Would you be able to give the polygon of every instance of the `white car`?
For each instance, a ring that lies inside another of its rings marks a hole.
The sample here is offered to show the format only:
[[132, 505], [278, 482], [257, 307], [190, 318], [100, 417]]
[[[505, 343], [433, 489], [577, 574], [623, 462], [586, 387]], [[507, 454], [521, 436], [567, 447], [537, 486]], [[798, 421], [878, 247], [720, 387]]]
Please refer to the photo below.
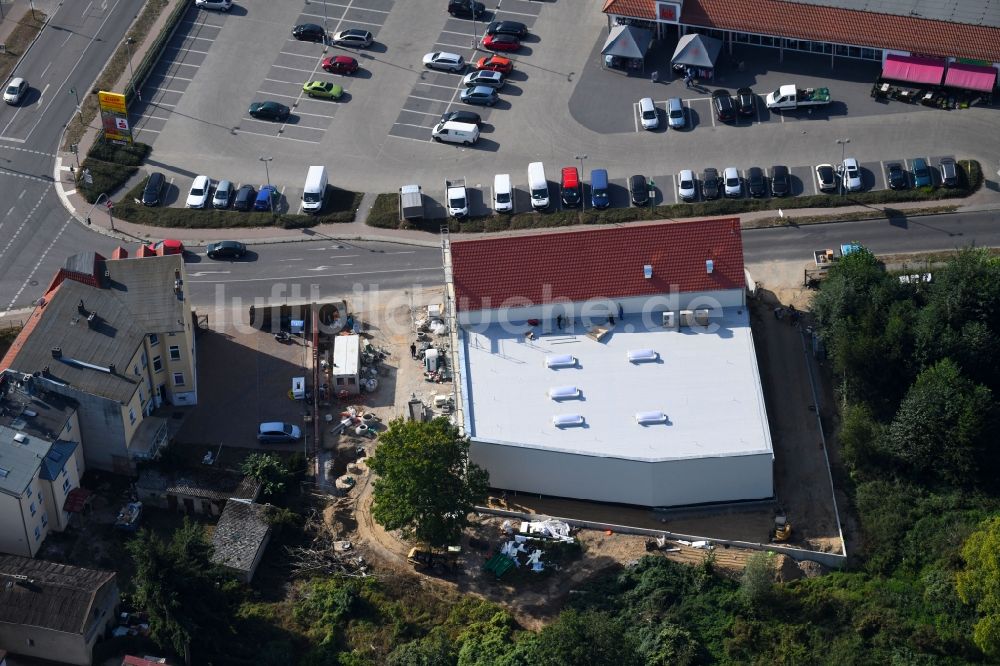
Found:
[[681, 199], [686, 202], [693, 201], [697, 198], [696, 189], [696, 181], [695, 176], [692, 170], [681, 170], [678, 175], [678, 193]]
[[837, 187], [836, 171], [832, 165], [828, 164], [821, 164], [816, 166], [815, 170], [818, 187], [820, 191], [835, 191]]
[[337, 45], [362, 48], [370, 46], [373, 42], [373, 36], [371, 32], [359, 29], [350, 29], [339, 31], [331, 36], [330, 43]]
[[195, 6], [199, 8], [218, 10], [224, 12], [228, 11], [232, 6], [232, 0], [195, 0]]
[[209, 200], [209, 196], [211, 187], [211, 181], [208, 176], [198, 175], [194, 180], [186, 200], [186, 206], [189, 208], [204, 208]]
[[740, 197], [742, 194], [742, 185], [739, 171], [734, 167], [728, 167], [723, 171], [724, 192], [726, 197]]
[[466, 64], [462, 56], [453, 53], [443, 52], [434, 52], [426, 54], [423, 58], [423, 65], [428, 68], [454, 72], [462, 72], [465, 68]]
[[863, 183], [859, 165], [856, 159], [852, 158], [846, 158], [843, 162], [841, 169], [844, 187], [849, 192], [859, 191], [863, 189]]
[[20, 103], [28, 89], [28, 84], [25, 79], [18, 77], [8, 82], [4, 90], [3, 98], [4, 102], [11, 105], [15, 105]]
[[648, 97], [640, 99], [639, 104], [639, 110], [642, 127], [647, 130], [657, 129], [659, 122], [658, 114], [652, 99]]

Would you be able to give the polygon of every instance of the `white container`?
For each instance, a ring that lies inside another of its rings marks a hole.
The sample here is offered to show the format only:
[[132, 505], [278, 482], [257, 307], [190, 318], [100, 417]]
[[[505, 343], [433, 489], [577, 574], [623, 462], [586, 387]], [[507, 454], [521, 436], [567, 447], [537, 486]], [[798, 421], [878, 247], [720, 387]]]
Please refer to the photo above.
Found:
[[656, 361], [659, 357], [657, 352], [652, 349], [635, 349], [628, 351], [628, 361], [634, 363]]
[[581, 391], [575, 386], [556, 386], [558, 387], [553, 387], [548, 390], [548, 397], [553, 400], [559, 400], [574, 399], [581, 396]]
[[577, 414], [564, 414], [562, 415], [557, 415], [552, 418], [553, 425], [558, 428], [579, 426], [584, 424], [584, 416]]
[[645, 411], [643, 412], [637, 412], [635, 415], [636, 422], [641, 425], [657, 424], [666, 422], [667, 416], [661, 411]]
[[577, 360], [575, 356], [569, 355], [550, 355], [545, 356], [545, 362], [547, 367], [550, 368], [573, 367], [577, 365]]

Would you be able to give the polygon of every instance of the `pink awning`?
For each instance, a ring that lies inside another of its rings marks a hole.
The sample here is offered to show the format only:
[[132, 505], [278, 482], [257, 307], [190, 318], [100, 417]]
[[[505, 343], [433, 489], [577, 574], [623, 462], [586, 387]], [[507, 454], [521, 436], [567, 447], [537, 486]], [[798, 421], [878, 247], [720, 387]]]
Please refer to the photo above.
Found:
[[882, 73], [882, 78], [917, 84], [936, 85], [941, 85], [945, 70], [945, 62], [941, 60], [891, 54], [886, 57]]
[[952, 87], [987, 92], [991, 92], [996, 83], [997, 71], [994, 67], [981, 66], [958, 63], [953, 63], [948, 68], [944, 85]]

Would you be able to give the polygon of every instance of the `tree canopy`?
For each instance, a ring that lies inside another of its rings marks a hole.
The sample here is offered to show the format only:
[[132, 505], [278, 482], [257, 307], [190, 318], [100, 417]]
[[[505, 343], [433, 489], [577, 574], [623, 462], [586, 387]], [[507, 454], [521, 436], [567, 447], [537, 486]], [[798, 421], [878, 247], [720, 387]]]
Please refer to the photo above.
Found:
[[469, 441], [445, 418], [438, 418], [428, 422], [394, 420], [380, 437], [377, 449], [368, 461], [369, 468], [378, 476], [373, 485], [372, 517], [388, 530], [401, 529], [404, 535], [432, 546], [443, 546], [456, 543], [468, 521], [468, 515], [475, 505], [485, 499], [488, 489], [488, 473], [468, 461]]
[[979, 616], [974, 629], [973, 638], [977, 646], [987, 655], [994, 658], [1000, 658], [1000, 516], [994, 516], [980, 525], [979, 529], [968, 537], [962, 550], [965, 567], [957, 574], [956, 585], [958, 593], [963, 602], [975, 606]]
[[241, 470], [244, 474], [261, 482], [262, 493], [266, 496], [280, 495], [284, 491], [290, 475], [288, 470], [284, 464], [277, 456], [270, 454], [252, 453], [243, 462]]

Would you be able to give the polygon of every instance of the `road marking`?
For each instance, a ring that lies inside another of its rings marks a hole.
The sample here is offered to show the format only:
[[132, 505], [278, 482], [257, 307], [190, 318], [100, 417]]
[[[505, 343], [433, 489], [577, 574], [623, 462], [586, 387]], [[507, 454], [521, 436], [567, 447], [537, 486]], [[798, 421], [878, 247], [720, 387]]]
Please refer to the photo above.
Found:
[[[348, 258], [352, 258], [360, 256], [361, 255], [355, 254], [351, 255], [338, 255], [330, 256], [329, 258], [333, 259]], [[319, 248], [324, 250], [327, 248]]]
[[433, 129], [433, 126], [425, 126], [408, 123], [401, 123], [397, 122], [392, 125], [406, 126], [423, 129]]
[[5, 150], [10, 150], [38, 155], [51, 158], [55, 158], [57, 156], [55, 154], [42, 151], [35, 150], [10, 146], [12, 147], [6, 147]]
[[392, 138], [412, 141], [417, 142], [426, 143], [431, 141], [431, 139], [419, 139], [400, 135], [390, 134], [387, 134], [387, 137]]
[[[421, 100], [434, 102], [441, 103], [447, 103], [449, 100], [442, 100], [424, 97], [411, 94], [406, 96], [409, 98], [419, 99]], [[400, 110], [405, 110], [404, 108]], [[454, 95], [451, 96], [454, 97]]]
[[[393, 252], [383, 253], [383, 254], [387, 255], [408, 254], [412, 254], [416, 252], [414, 251], [399, 251], [397, 252]], [[358, 256], [356, 255], [348, 255], [351, 256]]]
[[186, 53], [192, 53], [206, 55], [209, 53], [206, 51], [199, 51], [178, 46], [171, 46], [169, 45], [164, 48], [165, 51], [169, 50], [182, 51]]
[[[283, 277], [282, 280], [310, 279], [314, 279], [318, 277], [335, 277], [358, 276], [429, 271], [441, 272], [442, 268], [438, 265], [437, 267], [394, 269], [380, 271], [332, 273], [319, 275], [315, 274], [307, 276], [305, 275]], [[273, 282], [275, 278], [271, 277], [259, 277], [257, 278], [241, 278], [229, 280], [189, 280], [189, 282], [202, 283], [218, 283], [249, 282]]]
[[[6, 308], [0, 315], [1, 318], [11, 311], [18, 298], [32, 280], [34, 275], [47, 255], [51, 250], [59, 239], [67, 227], [75, 218], [69, 217], [64, 224], [52, 239], [50, 243], [43, 252], [20, 288]], [[36, 207], [43, 201], [40, 199]]]
[[[290, 258], [288, 259], [279, 259], [278, 262], [285, 262], [300, 261], [304, 261], [304, 258]], [[319, 248], [319, 250], [322, 250], [326, 248], [324, 248]]]
[[272, 135], [240, 129], [233, 130], [238, 134], [245, 134], [270, 138], [279, 139], [312, 144], [318, 144], [320, 140], [311, 140], [301, 139], [279, 135]]
[[198, 272], [188, 273], [188, 277], [197, 277], [214, 274], [230, 274], [232, 271], [200, 271]]

